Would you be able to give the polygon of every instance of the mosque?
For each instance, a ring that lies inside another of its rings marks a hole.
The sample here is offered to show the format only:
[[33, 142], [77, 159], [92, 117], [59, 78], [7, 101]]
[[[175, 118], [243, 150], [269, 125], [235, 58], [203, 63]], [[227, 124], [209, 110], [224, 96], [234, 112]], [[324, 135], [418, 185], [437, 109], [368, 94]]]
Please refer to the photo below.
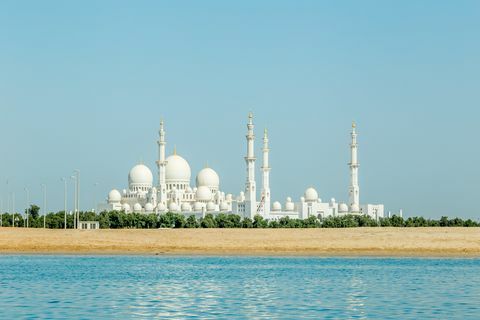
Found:
[[245, 159], [247, 171], [245, 189], [236, 196], [220, 190], [220, 177], [212, 168], [206, 167], [196, 174], [195, 188], [191, 186], [191, 169], [189, 163], [174, 150], [173, 155], [165, 156], [166, 140], [164, 126], [164, 121], [160, 122], [159, 138], [158, 142], [157, 183], [155, 187], [152, 171], [142, 163], [133, 167], [128, 176], [128, 188], [121, 192], [115, 189], [109, 192], [107, 202], [98, 206], [98, 211], [119, 211], [143, 213], [157, 213], [174, 212], [189, 216], [194, 215], [199, 219], [207, 214], [230, 213], [252, 218], [256, 215], [260, 215], [267, 219], [275, 220], [285, 217], [306, 219], [311, 216], [324, 217], [350, 214], [359, 215], [367, 215], [375, 219], [384, 217], [384, 205], [360, 204], [360, 190], [358, 176], [359, 163], [357, 157], [358, 146], [357, 139], [356, 126], [353, 122], [351, 135], [350, 184], [348, 191], [349, 203], [338, 203], [333, 198], [328, 202], [323, 202], [314, 188], [310, 187], [306, 189], [303, 196], [297, 201], [293, 201], [291, 197], [287, 197], [283, 205], [278, 201], [272, 202], [269, 180], [271, 169], [269, 163], [269, 140], [267, 130], [264, 131], [263, 142], [262, 186], [259, 193], [256, 186], [255, 169], [256, 159], [254, 149], [255, 136], [254, 131], [253, 114], [249, 113], [247, 131], [247, 152]]

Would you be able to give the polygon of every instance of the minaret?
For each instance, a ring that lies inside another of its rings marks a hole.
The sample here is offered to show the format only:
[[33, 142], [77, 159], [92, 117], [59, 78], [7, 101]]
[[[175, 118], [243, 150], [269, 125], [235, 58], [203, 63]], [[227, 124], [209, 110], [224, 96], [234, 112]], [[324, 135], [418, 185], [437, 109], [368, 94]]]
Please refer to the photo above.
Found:
[[255, 168], [255, 161], [256, 159], [254, 153], [254, 132], [253, 115], [250, 111], [249, 116], [249, 121], [247, 126], [248, 132], [246, 136], [247, 142], [247, 155], [245, 159], [247, 167], [247, 178], [245, 192], [246, 199], [245, 204], [245, 210], [246, 216], [253, 218], [256, 214], [257, 210], [256, 195]]
[[157, 165], [158, 169], [158, 183], [159, 181], [158, 190], [158, 202], [166, 206], [167, 204], [166, 171], [166, 167], [167, 163], [165, 157], [165, 149], [166, 143], [165, 138], [164, 123], [162, 119], [160, 122], [159, 138], [158, 142], [159, 150]]
[[263, 173], [263, 184], [262, 188], [263, 208], [263, 212], [266, 217], [270, 214], [271, 196], [269, 184], [269, 173], [271, 169], [269, 166], [269, 151], [270, 151], [268, 143], [269, 143], [267, 128], [264, 132], [263, 145], [263, 165], [262, 169]]
[[349, 164], [350, 168], [351, 180], [349, 188], [349, 201], [350, 207], [355, 205], [358, 209], [360, 205], [359, 197], [360, 187], [359, 189], [358, 175], [358, 171], [359, 165], [357, 155], [358, 147], [357, 140], [356, 125], [354, 121], [352, 124], [352, 130], [351, 137], [352, 139], [350, 147], [351, 147], [351, 161]]

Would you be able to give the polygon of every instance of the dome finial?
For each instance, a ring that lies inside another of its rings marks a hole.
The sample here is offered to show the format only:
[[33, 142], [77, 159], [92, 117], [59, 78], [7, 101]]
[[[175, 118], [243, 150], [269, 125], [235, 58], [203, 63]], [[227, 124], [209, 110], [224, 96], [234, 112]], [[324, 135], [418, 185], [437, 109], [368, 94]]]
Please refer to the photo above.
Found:
[[174, 145], [174, 155], [177, 155], [177, 152], [176, 145]]
[[205, 167], [205, 168], [209, 168], [208, 160], [207, 162], [206, 160]]
[[355, 129], [356, 127], [356, 123], [354, 120], [352, 123], [352, 128]]

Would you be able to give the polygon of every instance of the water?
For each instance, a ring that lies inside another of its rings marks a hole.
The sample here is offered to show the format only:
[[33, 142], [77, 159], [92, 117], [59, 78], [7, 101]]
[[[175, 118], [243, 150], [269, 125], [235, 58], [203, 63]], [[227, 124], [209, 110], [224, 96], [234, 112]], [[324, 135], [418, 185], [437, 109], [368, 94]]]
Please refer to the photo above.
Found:
[[348, 319], [480, 319], [480, 259], [440, 259], [312, 258], [234, 257], [179, 257], [93, 256], [0, 256], [0, 319], [36, 318], [59, 319], [150, 318], [175, 319], [181, 318], [264, 319]]

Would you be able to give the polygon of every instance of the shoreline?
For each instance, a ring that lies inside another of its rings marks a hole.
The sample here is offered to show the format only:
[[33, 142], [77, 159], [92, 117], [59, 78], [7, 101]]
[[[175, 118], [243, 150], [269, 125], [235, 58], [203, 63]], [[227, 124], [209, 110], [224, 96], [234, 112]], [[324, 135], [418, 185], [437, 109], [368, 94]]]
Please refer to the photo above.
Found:
[[480, 228], [357, 228], [335, 229], [148, 229], [84, 230], [0, 228], [0, 255], [111, 255], [154, 256], [257, 256], [280, 257], [319, 257], [422, 258], [480, 258]]

